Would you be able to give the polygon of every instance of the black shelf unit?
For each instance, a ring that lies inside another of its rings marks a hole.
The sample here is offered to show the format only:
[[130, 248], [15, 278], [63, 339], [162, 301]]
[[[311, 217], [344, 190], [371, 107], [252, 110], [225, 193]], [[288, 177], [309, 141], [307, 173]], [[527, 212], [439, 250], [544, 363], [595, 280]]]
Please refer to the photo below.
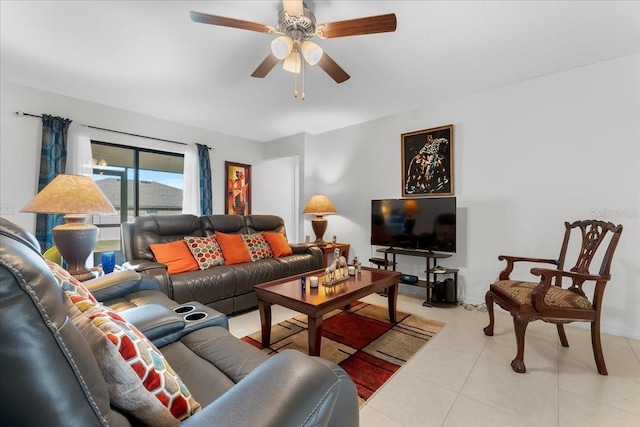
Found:
[[[433, 271], [437, 264], [437, 259], [446, 259], [453, 255], [446, 253], [440, 253], [429, 251], [412, 250], [393, 248], [378, 248], [376, 251], [380, 253], [384, 253], [384, 258], [378, 257], [369, 258], [370, 262], [378, 266], [378, 268], [384, 267], [387, 270], [390, 266], [395, 272], [397, 263], [396, 256], [401, 255], [417, 257], [421, 257], [426, 259], [426, 281], [419, 280], [417, 286], [426, 287], [426, 294], [423, 306], [429, 307], [434, 306], [450, 306], [457, 305], [457, 279], [458, 269], [445, 269], [445, 271]], [[454, 276], [454, 302], [438, 301], [433, 301], [434, 288], [438, 275], [446, 275], [450, 274]], [[391, 253], [392, 259], [388, 260]], [[430, 279], [433, 274], [433, 281]]]

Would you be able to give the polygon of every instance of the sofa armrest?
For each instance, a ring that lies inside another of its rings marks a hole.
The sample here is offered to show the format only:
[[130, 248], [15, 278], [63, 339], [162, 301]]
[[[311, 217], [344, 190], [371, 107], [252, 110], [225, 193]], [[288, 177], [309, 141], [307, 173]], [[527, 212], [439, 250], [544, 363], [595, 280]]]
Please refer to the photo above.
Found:
[[183, 317], [177, 314], [171, 308], [156, 304], [149, 304], [125, 310], [119, 313], [120, 316], [132, 324], [149, 339], [153, 341], [159, 338], [172, 334], [185, 328], [186, 322]]
[[157, 269], [167, 269], [167, 265], [154, 261], [143, 259], [133, 259], [135, 260], [128, 261], [123, 264], [123, 267], [127, 269], [134, 270], [138, 272], [143, 272], [148, 270]]
[[162, 291], [160, 284], [156, 281], [148, 277], [144, 277], [136, 272], [131, 270], [120, 270], [85, 282], [83, 283], [94, 296], [97, 300], [102, 302], [121, 297], [136, 291], [147, 290], [153, 290]]
[[173, 298], [173, 290], [170, 277], [167, 272], [167, 266], [161, 263], [144, 259], [134, 259], [124, 263], [123, 266], [124, 269], [132, 270], [154, 279], [160, 284], [160, 290], [166, 294], [169, 298]]
[[210, 307], [208, 307], [196, 301], [191, 301], [171, 308], [173, 312], [178, 316], [185, 320], [184, 328], [172, 332], [154, 340], [154, 344], [159, 348], [179, 340], [184, 336], [200, 329], [214, 326], [218, 326], [228, 330], [229, 328], [228, 319], [226, 315]]
[[294, 254], [305, 254], [307, 253], [313, 255], [315, 260], [316, 260], [317, 268], [321, 268], [324, 262], [323, 253], [321, 249], [317, 245], [313, 243], [295, 243], [290, 245]]
[[259, 366], [222, 396], [182, 423], [183, 427], [212, 426], [328, 426], [357, 427], [359, 422], [357, 392], [354, 384], [347, 374], [338, 366], [303, 354], [294, 350], [286, 350], [275, 355]]

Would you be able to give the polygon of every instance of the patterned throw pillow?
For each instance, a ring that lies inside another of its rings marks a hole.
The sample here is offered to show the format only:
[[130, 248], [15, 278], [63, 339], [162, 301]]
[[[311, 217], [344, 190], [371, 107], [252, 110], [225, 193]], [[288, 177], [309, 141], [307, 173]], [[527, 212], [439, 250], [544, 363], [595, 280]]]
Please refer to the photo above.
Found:
[[249, 252], [252, 262], [258, 261], [258, 260], [266, 258], [272, 258], [273, 254], [272, 250], [270, 246], [262, 233], [255, 233], [253, 234], [243, 234], [242, 239]]
[[179, 377], [173, 370], [158, 349], [136, 328], [111, 309], [100, 304], [83, 284], [74, 279], [70, 274], [56, 264], [49, 264], [51, 271], [68, 298], [65, 302], [69, 317], [87, 340], [102, 372], [109, 392], [111, 403], [115, 406], [130, 413], [146, 424], [157, 426], [175, 426], [201, 408]]
[[[84, 304], [91, 306], [99, 304], [98, 302], [87, 288], [67, 271], [57, 264], [50, 261], [46, 261], [51, 271], [59, 285], [68, 296], [74, 300], [73, 302], [77, 305], [84, 301]], [[78, 307], [82, 310], [89, 307]]]
[[69, 317], [82, 333], [89, 344], [105, 379], [112, 405], [130, 413], [145, 424], [157, 426], [175, 426], [201, 408], [178, 376], [169, 365], [161, 353], [133, 326], [107, 307], [96, 305], [83, 312], [68, 299], [67, 308]]
[[204, 270], [214, 266], [224, 265], [225, 261], [222, 251], [216, 239], [209, 237], [193, 237], [189, 236], [184, 238], [188, 247], [199, 266], [201, 270]]

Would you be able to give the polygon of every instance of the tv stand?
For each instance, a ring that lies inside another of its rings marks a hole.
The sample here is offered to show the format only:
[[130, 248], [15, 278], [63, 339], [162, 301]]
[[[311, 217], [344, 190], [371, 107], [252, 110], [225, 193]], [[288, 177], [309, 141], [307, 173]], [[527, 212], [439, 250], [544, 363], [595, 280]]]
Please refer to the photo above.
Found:
[[[436, 305], [453, 305], [457, 304], [457, 269], [446, 269], [446, 271], [438, 272], [433, 271], [437, 264], [437, 260], [451, 257], [451, 254], [432, 252], [434, 251], [425, 251], [388, 247], [375, 250], [380, 253], [384, 253], [384, 264], [381, 261], [379, 265], [384, 265], [386, 270], [389, 265], [395, 272], [396, 268], [396, 256], [401, 255], [417, 257], [421, 257], [426, 259], [426, 296], [422, 306], [430, 307]], [[435, 286], [436, 278], [438, 274], [454, 274], [454, 290], [455, 302], [447, 303], [433, 301], [433, 290]], [[389, 260], [389, 254], [392, 254], [392, 261]], [[433, 284], [431, 280], [431, 273], [434, 277]]]

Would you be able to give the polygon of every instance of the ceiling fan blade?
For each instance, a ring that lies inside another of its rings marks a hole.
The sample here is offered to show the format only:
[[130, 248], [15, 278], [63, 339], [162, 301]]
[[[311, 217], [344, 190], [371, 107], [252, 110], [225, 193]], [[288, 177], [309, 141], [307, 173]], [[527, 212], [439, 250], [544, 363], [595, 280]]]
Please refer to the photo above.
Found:
[[303, 16], [303, 0], [282, 0], [284, 10], [288, 15], [293, 16]]
[[350, 77], [325, 51], [320, 60], [317, 64], [322, 69], [332, 78], [339, 84], [349, 79]]
[[274, 28], [267, 25], [248, 21], [202, 13], [193, 11], [191, 11], [190, 14], [191, 20], [195, 22], [220, 26], [235, 28], [253, 31], [270, 34], [275, 32]]
[[396, 30], [397, 22], [395, 13], [380, 15], [341, 21], [332, 22], [319, 25], [316, 30], [316, 36], [327, 39], [340, 37], [371, 34], [387, 32], [392, 32]]
[[269, 53], [269, 54], [250, 76], [258, 78], [264, 78], [275, 66], [279, 61], [279, 60], [273, 53]]

